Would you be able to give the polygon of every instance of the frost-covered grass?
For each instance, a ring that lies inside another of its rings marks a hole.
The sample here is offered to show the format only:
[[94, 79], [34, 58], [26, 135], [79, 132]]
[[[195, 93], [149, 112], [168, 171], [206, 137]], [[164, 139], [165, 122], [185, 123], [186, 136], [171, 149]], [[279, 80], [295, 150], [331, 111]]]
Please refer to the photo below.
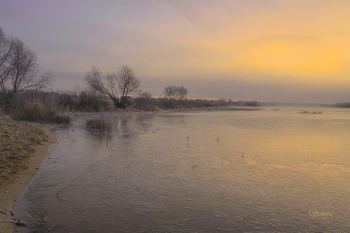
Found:
[[86, 122], [86, 126], [89, 130], [93, 131], [102, 132], [108, 132], [112, 130], [112, 124], [111, 120], [107, 119], [100, 118], [96, 119], [91, 119]]

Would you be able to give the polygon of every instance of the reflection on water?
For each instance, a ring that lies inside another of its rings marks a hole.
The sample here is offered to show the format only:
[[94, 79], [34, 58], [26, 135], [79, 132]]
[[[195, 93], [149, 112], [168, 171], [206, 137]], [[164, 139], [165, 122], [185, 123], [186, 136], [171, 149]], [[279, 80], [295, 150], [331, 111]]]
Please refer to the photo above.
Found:
[[[280, 111], [228, 112], [204, 112], [161, 114], [146, 114], [140, 113], [112, 116], [115, 132], [110, 134], [92, 133], [85, 130], [82, 117], [78, 119], [71, 129], [56, 129], [53, 133], [58, 139], [58, 144], [53, 145], [38, 174], [25, 188], [16, 199], [15, 209], [19, 218], [30, 224], [28, 228], [16, 228], [15, 232], [45, 232], [50, 227], [52, 232], [245, 232], [350, 232], [349, 218], [350, 170], [349, 146], [350, 132], [350, 114], [349, 110], [323, 109], [323, 114], [298, 114], [299, 109], [280, 108]], [[47, 216], [48, 222], [42, 221]]]

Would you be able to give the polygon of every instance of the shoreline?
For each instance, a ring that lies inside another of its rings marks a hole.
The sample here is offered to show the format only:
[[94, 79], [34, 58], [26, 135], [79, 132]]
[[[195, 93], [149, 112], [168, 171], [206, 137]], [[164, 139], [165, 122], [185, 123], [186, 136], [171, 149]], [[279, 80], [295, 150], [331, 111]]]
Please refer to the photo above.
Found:
[[[58, 141], [53, 137], [50, 131], [53, 127], [49, 126], [40, 127], [13, 120], [6, 120], [0, 119], [0, 123], [10, 125], [12, 130], [1, 128], [1, 137], [5, 138], [4, 133], [11, 134], [8, 140], [1, 140], [2, 144], [1, 153], [2, 160], [1, 166], [2, 172], [1, 172], [0, 195], [0, 209], [10, 215], [7, 215], [0, 213], [0, 219], [6, 220], [11, 219], [10, 210], [13, 210], [13, 206], [17, 196], [20, 192], [38, 172], [43, 160], [47, 154], [51, 145]], [[0, 225], [0, 229], [4, 232], [12, 233], [14, 230], [14, 224], [3, 222]], [[28, 134], [28, 139], [25, 143], [23, 140], [23, 135], [19, 140], [19, 135], [16, 135], [16, 132], [21, 132], [21, 130], [30, 131]], [[8, 148], [12, 148], [12, 157], [8, 157], [10, 153]], [[11, 161], [4, 165], [4, 158]], [[14, 159], [13, 160], [14, 154], [21, 154]], [[28, 140], [32, 144], [28, 146]]]

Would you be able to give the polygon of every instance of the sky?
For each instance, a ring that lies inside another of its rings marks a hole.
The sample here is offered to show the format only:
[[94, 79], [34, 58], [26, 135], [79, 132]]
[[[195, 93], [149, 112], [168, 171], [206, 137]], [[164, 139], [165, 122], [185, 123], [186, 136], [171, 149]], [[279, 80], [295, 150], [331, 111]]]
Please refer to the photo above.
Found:
[[73, 89], [77, 85], [84, 86], [83, 76], [93, 65], [105, 72], [116, 71], [121, 65], [127, 65], [133, 68], [144, 90], [150, 91], [153, 96], [160, 96], [167, 85], [183, 85], [189, 90], [189, 98], [217, 99], [221, 97], [236, 100], [277, 101], [288, 102], [316, 102], [327, 103], [350, 102], [350, 1], [346, 0], [172, 0], [59, 0], [0, 0], [0, 26], [6, 34], [20, 39], [39, 56], [41, 72], [51, 70], [55, 75], [53, 88], [63, 90]]

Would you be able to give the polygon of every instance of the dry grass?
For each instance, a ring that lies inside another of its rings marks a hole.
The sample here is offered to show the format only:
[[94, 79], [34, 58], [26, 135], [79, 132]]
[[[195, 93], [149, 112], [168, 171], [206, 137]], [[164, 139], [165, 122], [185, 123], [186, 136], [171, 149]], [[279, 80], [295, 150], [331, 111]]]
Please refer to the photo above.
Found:
[[98, 119], [92, 119], [87, 121], [86, 126], [89, 130], [93, 131], [102, 132], [110, 132], [112, 129], [113, 124], [112, 123], [109, 119], [104, 119], [100, 118]]
[[22, 164], [25, 159], [26, 158], [35, 151], [35, 146], [41, 144], [47, 137], [43, 130], [35, 126], [21, 122], [17, 121], [1, 119], [0, 120], [0, 179], [3, 179], [9, 175], [15, 173], [16, 171]]
[[43, 120], [45, 112], [44, 113], [44, 108], [42, 104], [38, 103], [34, 102], [36, 103], [29, 103], [25, 104], [24, 112], [25, 118], [26, 120], [33, 121], [38, 121]]
[[37, 121], [50, 122], [52, 117], [56, 115], [60, 110], [57, 103], [57, 99], [55, 95], [46, 93], [39, 93], [27, 92], [25, 93], [17, 93], [11, 97], [10, 102], [10, 107], [8, 110], [9, 115], [15, 119], [31, 121]]

